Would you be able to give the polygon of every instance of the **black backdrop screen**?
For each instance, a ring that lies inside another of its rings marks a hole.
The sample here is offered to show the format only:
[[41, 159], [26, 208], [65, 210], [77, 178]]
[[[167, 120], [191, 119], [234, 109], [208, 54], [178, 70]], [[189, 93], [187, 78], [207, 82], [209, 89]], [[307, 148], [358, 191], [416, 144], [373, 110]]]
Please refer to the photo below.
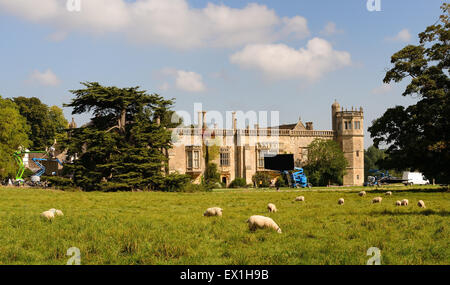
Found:
[[289, 170], [293, 170], [294, 168], [294, 159], [293, 154], [281, 154], [274, 156], [270, 156], [264, 157], [264, 163], [265, 169], [275, 170], [280, 171]]

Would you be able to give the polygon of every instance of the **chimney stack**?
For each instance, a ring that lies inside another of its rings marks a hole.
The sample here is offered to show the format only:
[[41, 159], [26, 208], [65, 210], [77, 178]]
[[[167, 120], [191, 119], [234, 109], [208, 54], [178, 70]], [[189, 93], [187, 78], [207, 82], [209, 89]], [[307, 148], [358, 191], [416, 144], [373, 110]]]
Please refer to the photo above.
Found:
[[206, 111], [202, 111], [202, 128], [205, 129], [206, 129]]
[[236, 130], [237, 129], [237, 125], [236, 112], [232, 112], [232, 122], [233, 130]]

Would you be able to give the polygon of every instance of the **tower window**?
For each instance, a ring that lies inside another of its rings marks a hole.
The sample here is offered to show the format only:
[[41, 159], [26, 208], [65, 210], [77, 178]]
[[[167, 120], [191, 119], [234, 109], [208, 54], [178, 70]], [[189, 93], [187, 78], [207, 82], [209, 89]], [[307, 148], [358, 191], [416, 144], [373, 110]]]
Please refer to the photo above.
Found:
[[361, 128], [360, 121], [355, 121], [354, 124], [354, 128], [356, 129], [360, 129]]
[[357, 175], [357, 180], [359, 180], [359, 175]]
[[359, 151], [356, 151], [356, 156], [359, 157]]
[[348, 123], [349, 122], [345, 121], [345, 128], [347, 131], [348, 127]]

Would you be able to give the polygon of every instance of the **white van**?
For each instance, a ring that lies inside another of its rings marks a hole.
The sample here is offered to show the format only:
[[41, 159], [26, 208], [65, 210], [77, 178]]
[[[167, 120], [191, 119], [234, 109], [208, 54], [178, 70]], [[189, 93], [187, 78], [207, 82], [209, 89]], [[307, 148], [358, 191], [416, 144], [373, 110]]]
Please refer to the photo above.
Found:
[[412, 172], [405, 171], [403, 174], [402, 180], [405, 180], [402, 182], [406, 185], [413, 185], [413, 184], [417, 185], [421, 185], [430, 184], [429, 180], [428, 180], [424, 177], [422, 173], [418, 172]]

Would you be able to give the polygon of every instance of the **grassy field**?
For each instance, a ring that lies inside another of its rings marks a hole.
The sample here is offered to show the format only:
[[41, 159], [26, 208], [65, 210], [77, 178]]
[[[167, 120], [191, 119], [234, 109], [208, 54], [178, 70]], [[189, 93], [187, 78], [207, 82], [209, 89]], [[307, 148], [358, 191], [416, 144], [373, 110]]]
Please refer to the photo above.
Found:
[[[100, 193], [66, 192], [51, 190], [0, 187], [0, 264], [65, 264], [69, 258], [65, 253], [71, 246], [81, 249], [81, 264], [278, 264], [366, 264], [369, 257], [366, 253], [369, 247], [377, 247], [381, 250], [382, 264], [450, 264], [450, 192], [434, 187], [424, 189], [417, 187], [391, 187], [394, 196], [384, 196], [385, 189], [364, 189], [369, 193], [364, 197], [358, 197], [359, 188], [315, 188], [308, 190], [283, 189], [279, 192], [272, 190], [218, 190], [208, 193], [195, 193], [191, 194], [147, 192], [123, 193]], [[246, 218], [256, 214], [271, 216], [283, 230], [282, 234], [267, 230], [251, 232], [247, 229]], [[50, 222], [43, 221], [38, 214], [50, 208], [62, 209], [65, 215]], [[216, 206], [224, 208], [223, 218], [202, 216], [205, 208]], [[279, 212], [271, 214], [267, 213], [266, 207], [269, 202], [276, 203]], [[395, 200], [409, 199], [410, 205], [406, 207], [395, 207]], [[382, 204], [372, 204], [371, 199], [377, 196], [383, 196]], [[417, 200], [424, 200], [428, 208], [422, 209], [417, 206]], [[300, 195], [305, 196], [306, 202], [293, 202], [294, 198]], [[342, 197], [346, 200], [343, 206], [337, 205], [337, 200]]]

